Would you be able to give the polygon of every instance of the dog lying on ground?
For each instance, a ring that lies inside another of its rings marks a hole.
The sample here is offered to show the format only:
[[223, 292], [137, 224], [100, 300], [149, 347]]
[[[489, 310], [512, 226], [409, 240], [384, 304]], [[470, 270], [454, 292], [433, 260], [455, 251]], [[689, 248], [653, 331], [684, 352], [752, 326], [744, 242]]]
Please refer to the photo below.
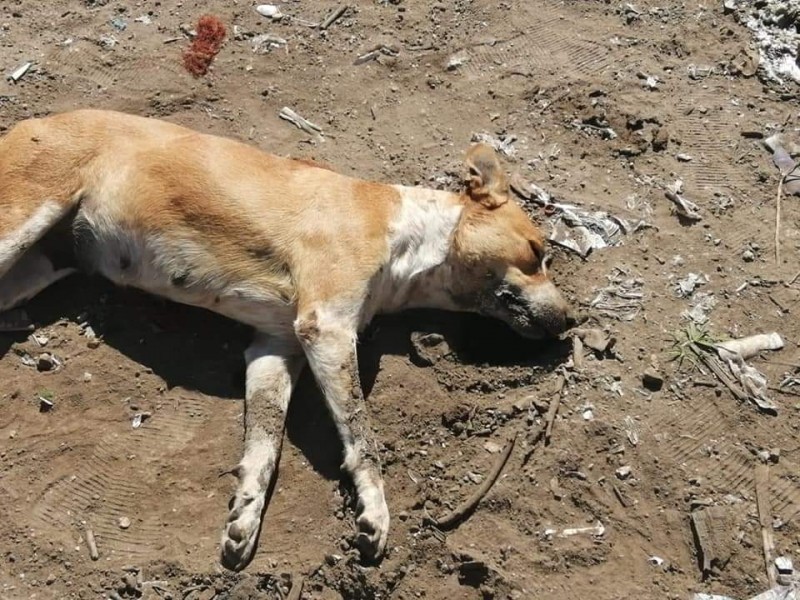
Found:
[[557, 335], [575, 324], [570, 309], [545, 272], [543, 237], [519, 206], [510, 200], [505, 175], [491, 147], [472, 145], [467, 154], [468, 180], [464, 194], [362, 181], [305, 162], [278, 157], [229, 139], [198, 133], [166, 122], [111, 112], [83, 110], [20, 122], [0, 140], [0, 312], [14, 307], [76, 270], [101, 274], [117, 284], [133, 286], [175, 301], [207, 308], [253, 327], [256, 335], [246, 354], [245, 440], [243, 457], [235, 470], [238, 485], [221, 539], [221, 563], [231, 569], [243, 569], [253, 555], [268, 491], [281, 451], [285, 414], [298, 375], [307, 363], [317, 380], [344, 445], [343, 468], [352, 479], [358, 496], [356, 545], [367, 560], [380, 556], [386, 547], [390, 518], [384, 491], [375, 434], [366, 410], [356, 362], [356, 334], [377, 314], [418, 307], [477, 312], [503, 320], [522, 336], [539, 339]]

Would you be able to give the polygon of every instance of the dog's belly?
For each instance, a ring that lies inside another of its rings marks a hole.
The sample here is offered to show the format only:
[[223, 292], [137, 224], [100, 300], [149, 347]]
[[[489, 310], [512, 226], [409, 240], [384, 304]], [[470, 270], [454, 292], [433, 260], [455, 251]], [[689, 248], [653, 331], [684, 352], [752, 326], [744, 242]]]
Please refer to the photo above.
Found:
[[267, 333], [293, 339], [293, 322], [296, 312], [295, 299], [280, 286], [270, 286], [270, 277], [256, 278], [242, 277], [230, 256], [223, 256], [203, 244], [201, 239], [173, 237], [166, 232], [143, 232], [129, 225], [123, 226], [99, 215], [80, 211], [73, 224], [73, 235], [78, 263], [85, 272], [99, 273], [118, 285], [134, 287], [174, 301], [208, 309]]

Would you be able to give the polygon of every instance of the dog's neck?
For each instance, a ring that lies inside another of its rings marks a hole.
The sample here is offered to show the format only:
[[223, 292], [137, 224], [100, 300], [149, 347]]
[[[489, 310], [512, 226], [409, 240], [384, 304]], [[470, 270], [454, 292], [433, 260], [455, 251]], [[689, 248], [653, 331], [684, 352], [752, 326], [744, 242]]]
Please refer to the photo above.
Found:
[[450, 252], [454, 234], [464, 208], [463, 202], [458, 195], [449, 192], [423, 188], [395, 186], [400, 196], [399, 209], [389, 227], [389, 259], [372, 283], [365, 316], [369, 319], [375, 314], [394, 312], [408, 308], [418, 308], [423, 307], [449, 309], [455, 308], [448, 292], [449, 270], [445, 262]]

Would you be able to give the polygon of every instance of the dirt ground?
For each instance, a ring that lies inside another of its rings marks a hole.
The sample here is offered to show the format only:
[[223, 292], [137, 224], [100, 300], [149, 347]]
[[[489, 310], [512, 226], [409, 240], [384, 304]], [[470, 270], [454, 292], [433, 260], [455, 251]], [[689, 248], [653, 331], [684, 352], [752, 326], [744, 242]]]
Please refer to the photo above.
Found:
[[[363, 382], [380, 441], [393, 524], [388, 555], [378, 566], [362, 566], [350, 546], [353, 506], [339, 471], [341, 449], [311, 377], [306, 375], [292, 401], [280, 471], [254, 561], [242, 574], [226, 573], [218, 564], [218, 542], [235, 480], [218, 474], [235, 464], [241, 452], [244, 328], [214, 315], [79, 277], [60, 282], [25, 307], [36, 326], [35, 336], [0, 334], [0, 593], [2, 599], [174, 598], [184, 600], [284, 598], [292, 582], [305, 578], [303, 599], [690, 598], [697, 591], [747, 598], [768, 588], [756, 499], [756, 467], [766, 461], [775, 555], [797, 558], [800, 551], [800, 397], [779, 383], [799, 369], [800, 203], [784, 196], [781, 225], [782, 265], [774, 260], [775, 201], [779, 174], [757, 135], [780, 131], [796, 134], [798, 91], [754, 78], [751, 36], [718, 2], [479, 0], [400, 0], [356, 2], [325, 31], [313, 28], [339, 5], [318, 0], [286, 1], [278, 23], [257, 13], [250, 1], [4, 0], [0, 9], [0, 68], [5, 75], [30, 60], [34, 67], [15, 84], [0, 81], [0, 130], [23, 118], [81, 107], [117, 108], [235, 137], [275, 153], [324, 160], [345, 173], [400, 183], [458, 188], [462, 153], [476, 132], [514, 140], [509, 173], [540, 185], [559, 199], [653, 225], [623, 237], [623, 246], [595, 251], [586, 260], [559, 248], [551, 273], [571, 301], [618, 340], [613, 351], [574, 363], [569, 342], [546, 345], [520, 341], [500, 325], [474, 317], [425, 312], [377, 320], [364, 336], [359, 350]], [[779, 331], [786, 348], [751, 360], [768, 378], [778, 415], [766, 415], [734, 397], [711, 373], [671, 361], [672, 335], [688, 326], [685, 311], [710, 297], [715, 303], [705, 327], [715, 339]], [[231, 33], [206, 78], [194, 79], [179, 64], [189, 30], [205, 12], [219, 15]], [[497, 460], [498, 451], [515, 434], [519, 441], [502, 476], [467, 522], [444, 534], [425, 524], [426, 515], [441, 515], [473, 492]], [[635, 279], [644, 297], [629, 321], [588, 306], [611, 279]], [[704, 219], [690, 225], [677, 219], [663, 189], [679, 178]], [[541, 425], [563, 373], [567, 376], [549, 446], [535, 445], [529, 434]], [[711, 515], [709, 556], [699, 556], [691, 521], [701, 510]], [[305, 133], [277, 116], [285, 105], [321, 127], [325, 137]], [[444, 336], [427, 362], [413, 348], [419, 331]], [[692, 295], [679, 297], [676, 283], [691, 273], [709, 276]], [[47, 372], [25, 363], [47, 351], [61, 364]], [[642, 386], [647, 369], [666, 379], [658, 392]], [[101, 558], [91, 561], [83, 533], [93, 530]], [[604, 530], [561, 537], [563, 529], [595, 526]], [[255, 36], [268, 33], [286, 40], [272, 46]], [[132, 428], [134, 415], [149, 412], [141, 427]], [[355, 60], [383, 44], [372, 60]], [[549, 230], [542, 210], [531, 215]], [[40, 397], [55, 405], [42, 413]]]

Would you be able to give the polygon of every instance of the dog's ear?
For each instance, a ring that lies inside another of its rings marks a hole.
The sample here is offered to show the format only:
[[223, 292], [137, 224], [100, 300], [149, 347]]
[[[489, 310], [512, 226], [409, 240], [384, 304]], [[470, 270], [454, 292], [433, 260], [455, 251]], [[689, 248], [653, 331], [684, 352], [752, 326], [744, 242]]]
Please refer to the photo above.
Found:
[[467, 181], [468, 190], [467, 192], [471, 199], [490, 209], [497, 208], [508, 201], [508, 187], [505, 174], [493, 149], [485, 143], [472, 144], [467, 153], [465, 162], [468, 170]]

